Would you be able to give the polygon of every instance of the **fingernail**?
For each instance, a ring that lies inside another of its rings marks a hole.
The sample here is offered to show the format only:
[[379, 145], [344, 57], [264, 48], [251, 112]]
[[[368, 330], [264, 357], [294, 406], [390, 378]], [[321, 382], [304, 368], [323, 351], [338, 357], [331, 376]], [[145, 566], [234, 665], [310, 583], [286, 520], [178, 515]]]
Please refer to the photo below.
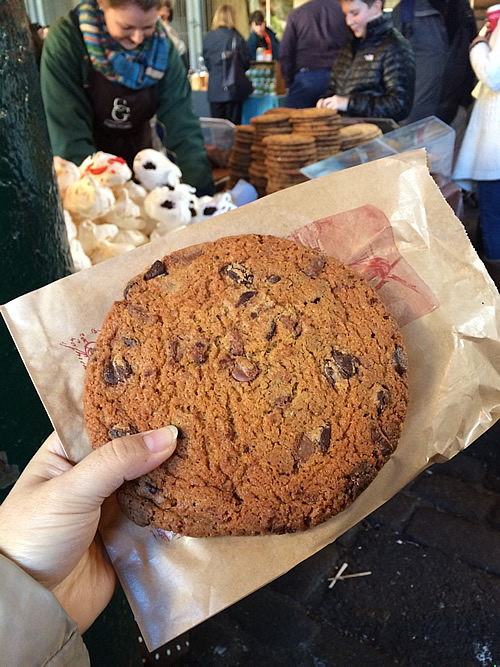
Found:
[[158, 453], [168, 448], [176, 439], [178, 435], [178, 430], [175, 426], [171, 425], [157, 430], [150, 431], [144, 434], [143, 435], [143, 441], [148, 450], [154, 453]]

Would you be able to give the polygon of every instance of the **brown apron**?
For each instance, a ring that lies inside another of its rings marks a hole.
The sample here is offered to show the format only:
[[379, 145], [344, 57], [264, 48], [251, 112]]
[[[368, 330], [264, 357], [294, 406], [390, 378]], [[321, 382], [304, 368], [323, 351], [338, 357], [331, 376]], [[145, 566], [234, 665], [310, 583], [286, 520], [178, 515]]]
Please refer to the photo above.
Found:
[[151, 118], [155, 115], [158, 105], [156, 94], [156, 86], [152, 86], [139, 90], [135, 90], [110, 81], [103, 75], [90, 67], [88, 83], [86, 91], [92, 105], [94, 116], [93, 136], [97, 150], [104, 151], [124, 158], [131, 168], [135, 156], [141, 149], [152, 147], [152, 131], [150, 123]]

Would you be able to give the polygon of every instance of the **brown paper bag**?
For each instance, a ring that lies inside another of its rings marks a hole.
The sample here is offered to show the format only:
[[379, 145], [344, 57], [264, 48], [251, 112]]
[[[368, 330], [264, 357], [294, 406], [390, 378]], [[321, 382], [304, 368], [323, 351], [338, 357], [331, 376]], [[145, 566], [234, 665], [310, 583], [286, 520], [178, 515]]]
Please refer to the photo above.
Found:
[[303, 533], [266, 537], [187, 538], [135, 526], [117, 510], [101, 525], [104, 541], [150, 651], [274, 579], [329, 543], [400, 490], [431, 463], [447, 460], [470, 444], [498, 419], [500, 412], [500, 386], [499, 295], [457, 219], [428, 173], [424, 150], [397, 155], [342, 171], [277, 193], [218, 217], [171, 233], [167, 237], [14, 300], [0, 308], [35, 385], [70, 457], [77, 460], [89, 451], [81, 405], [84, 368], [102, 322], [114, 299], [119, 299], [127, 281], [157, 259], [174, 250], [230, 234], [255, 233], [289, 237], [336, 256], [368, 276], [401, 325], [409, 359], [409, 410], [398, 449], [368, 489], [345, 511], [321, 525]]

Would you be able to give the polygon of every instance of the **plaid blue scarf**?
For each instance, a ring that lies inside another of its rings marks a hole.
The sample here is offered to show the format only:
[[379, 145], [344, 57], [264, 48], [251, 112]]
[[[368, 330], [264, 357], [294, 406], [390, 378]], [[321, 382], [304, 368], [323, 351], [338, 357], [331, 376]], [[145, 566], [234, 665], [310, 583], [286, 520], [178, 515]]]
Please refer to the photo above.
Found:
[[102, 10], [97, 6], [96, 0], [87, 0], [76, 8], [80, 28], [88, 54], [94, 68], [103, 74], [107, 79], [136, 90], [154, 85], [164, 76], [168, 57], [168, 45], [165, 32], [159, 18], [153, 35], [145, 39], [139, 46], [132, 50], [124, 49], [109, 35]]

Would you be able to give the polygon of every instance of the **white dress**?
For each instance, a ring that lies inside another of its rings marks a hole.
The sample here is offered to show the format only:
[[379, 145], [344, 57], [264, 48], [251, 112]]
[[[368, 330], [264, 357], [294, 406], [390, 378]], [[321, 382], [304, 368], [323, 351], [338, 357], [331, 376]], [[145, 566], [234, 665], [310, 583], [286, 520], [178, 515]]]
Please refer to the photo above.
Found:
[[480, 42], [473, 47], [470, 52], [470, 60], [479, 82], [472, 94], [476, 99], [456, 163], [452, 179], [465, 189], [472, 189], [473, 185], [472, 181], [496, 180], [500, 179], [500, 28], [498, 24], [488, 43]]

